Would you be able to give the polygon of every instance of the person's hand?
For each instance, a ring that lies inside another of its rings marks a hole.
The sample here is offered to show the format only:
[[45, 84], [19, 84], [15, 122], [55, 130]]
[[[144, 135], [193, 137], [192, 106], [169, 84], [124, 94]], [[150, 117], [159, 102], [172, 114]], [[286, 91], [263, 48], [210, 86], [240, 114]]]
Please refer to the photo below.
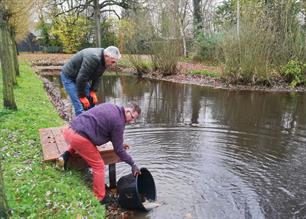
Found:
[[135, 163], [134, 165], [133, 163], [132, 168], [132, 173], [135, 177], [136, 176], [141, 174], [141, 172]]
[[92, 97], [93, 103], [93, 104], [97, 104], [98, 100], [95, 92], [94, 91], [90, 91], [89, 95]]
[[125, 150], [129, 149], [131, 147], [129, 145], [124, 143], [123, 146]]
[[81, 102], [84, 108], [84, 109], [88, 109], [90, 107], [90, 103], [88, 99], [86, 97], [82, 97], [81, 99], [80, 97], [80, 102]]

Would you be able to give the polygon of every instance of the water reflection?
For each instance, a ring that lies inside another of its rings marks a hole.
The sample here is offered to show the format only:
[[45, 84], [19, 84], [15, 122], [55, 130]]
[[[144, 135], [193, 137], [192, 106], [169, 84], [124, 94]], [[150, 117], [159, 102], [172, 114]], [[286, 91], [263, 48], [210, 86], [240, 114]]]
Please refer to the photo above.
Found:
[[[134, 77], [120, 76], [104, 76], [98, 95], [103, 102], [112, 102], [122, 105], [132, 101], [137, 102], [143, 110], [140, 122], [126, 129], [125, 140], [132, 146], [130, 152], [140, 166], [147, 167], [152, 173], [156, 182], [158, 201], [163, 204], [147, 214], [135, 213], [135, 218], [155, 218], [159, 219], [196, 218], [306, 218], [306, 158], [306, 102], [304, 93], [273, 93], [217, 90], [196, 86], [171, 83], [152, 80], [138, 80]], [[130, 168], [125, 164], [118, 164], [118, 177], [130, 173]]]
[[[153, 80], [135, 80], [135, 78], [122, 76], [120, 77], [116, 77], [104, 78], [103, 84], [100, 90], [100, 98], [106, 101], [116, 102], [114, 103], [124, 104], [129, 101], [135, 101], [139, 103], [143, 110], [142, 118], [143, 117], [147, 123], [163, 123], [169, 125], [173, 124], [194, 123], [198, 123], [199, 117], [202, 113], [200, 114], [201, 104], [204, 100], [203, 96], [205, 91], [202, 89], [191, 89], [181, 84], [167, 83], [159, 83]], [[189, 99], [191, 95], [192, 99]]]

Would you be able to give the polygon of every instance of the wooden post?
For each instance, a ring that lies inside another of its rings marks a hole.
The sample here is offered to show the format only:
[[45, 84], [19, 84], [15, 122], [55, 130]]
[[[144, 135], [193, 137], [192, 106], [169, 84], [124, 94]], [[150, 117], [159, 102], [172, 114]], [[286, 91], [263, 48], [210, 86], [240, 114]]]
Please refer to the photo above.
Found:
[[109, 164], [109, 175], [110, 187], [111, 189], [116, 188], [116, 165], [115, 163], [113, 164]]

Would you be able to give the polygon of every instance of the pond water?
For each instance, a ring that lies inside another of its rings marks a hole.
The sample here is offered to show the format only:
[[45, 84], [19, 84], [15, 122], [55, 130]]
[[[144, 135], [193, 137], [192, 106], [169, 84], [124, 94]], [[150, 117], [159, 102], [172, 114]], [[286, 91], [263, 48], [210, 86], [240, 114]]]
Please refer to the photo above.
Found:
[[[110, 102], [122, 105], [131, 101], [138, 103], [142, 109], [142, 116], [136, 124], [127, 127], [125, 133], [125, 142], [131, 145], [129, 152], [140, 167], [145, 167], [150, 170], [155, 180], [157, 191], [157, 200], [161, 205], [148, 213], [135, 213], [134, 218], [169, 219], [190, 218], [234, 218], [306, 218], [306, 93], [273, 93], [219, 90], [197, 86], [178, 84], [169, 82], [150, 80], [138, 80], [134, 77], [122, 76], [104, 76], [98, 97], [105, 102]], [[130, 167], [126, 164], [117, 164], [117, 178], [130, 173]]]

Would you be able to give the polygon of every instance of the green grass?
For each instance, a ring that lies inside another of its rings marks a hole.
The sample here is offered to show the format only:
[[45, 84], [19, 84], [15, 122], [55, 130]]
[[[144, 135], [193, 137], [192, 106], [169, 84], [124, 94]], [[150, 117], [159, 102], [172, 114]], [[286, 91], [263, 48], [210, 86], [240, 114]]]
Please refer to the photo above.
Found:
[[95, 198], [91, 190], [83, 178], [83, 174], [76, 171], [69, 171], [65, 172], [59, 169], [53, 163], [43, 163], [42, 151], [38, 132], [39, 128], [60, 126], [64, 124], [57, 114], [55, 109], [49, 101], [41, 81], [33, 72], [30, 66], [25, 63], [21, 63], [20, 69], [21, 75], [18, 79], [18, 85], [14, 90], [18, 111], [11, 111], [3, 108], [3, 95], [2, 76], [0, 71], [1, 80], [0, 85], [0, 98], [1, 102], [0, 111], [0, 156], [3, 168], [6, 195], [8, 199], [9, 206], [12, 210], [12, 218], [75, 218], [78, 216], [93, 218], [104, 218], [105, 213], [105, 209]]
[[196, 75], [202, 75], [212, 77], [218, 77], [219, 75], [220, 74], [216, 72], [212, 72], [207, 70], [193, 70], [192, 69], [191, 74]]

